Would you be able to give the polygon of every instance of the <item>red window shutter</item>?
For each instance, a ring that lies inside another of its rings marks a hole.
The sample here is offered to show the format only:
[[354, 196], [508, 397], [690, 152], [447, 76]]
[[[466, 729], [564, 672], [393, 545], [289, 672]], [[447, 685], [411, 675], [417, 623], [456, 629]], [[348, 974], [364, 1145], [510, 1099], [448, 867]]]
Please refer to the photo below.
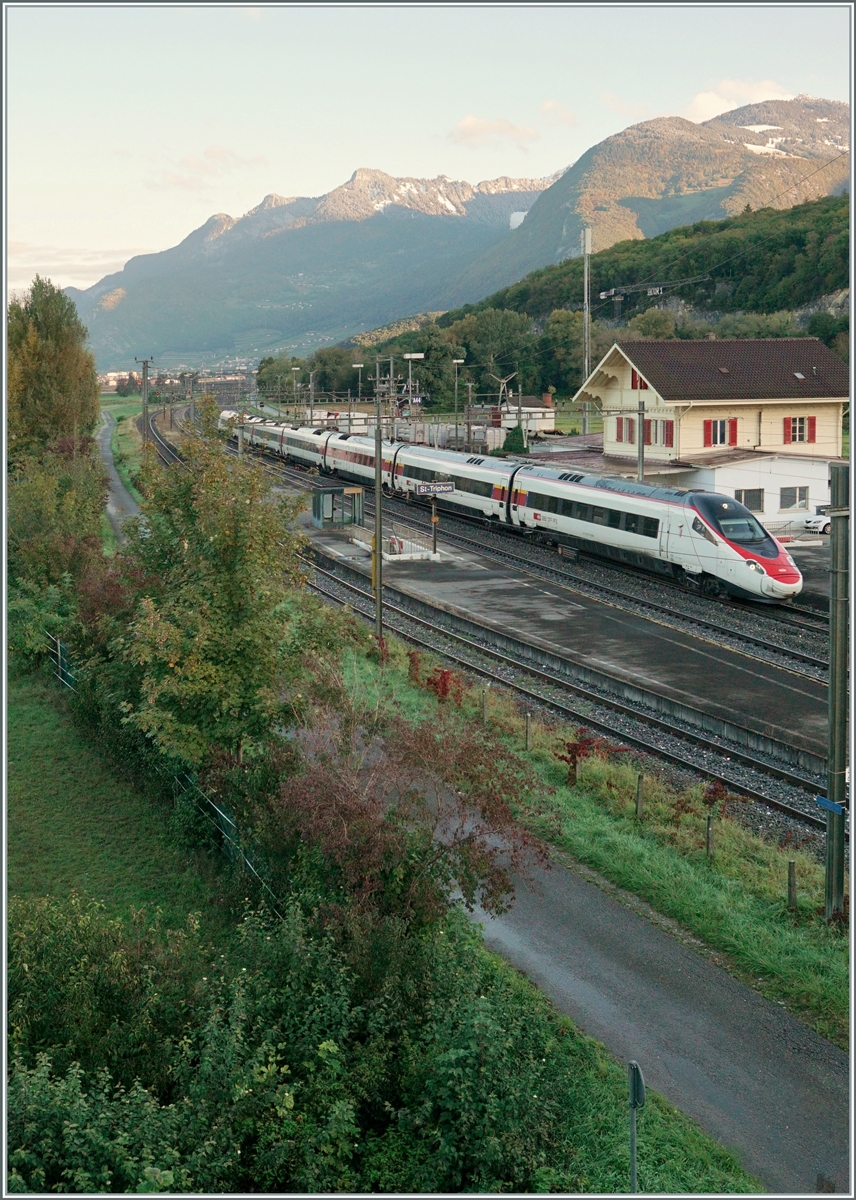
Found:
[[632, 368], [631, 373], [631, 386], [634, 390], [638, 389], [639, 385], [639, 377], [637, 372], [635, 368]]
[[674, 421], [670, 420], [664, 422], [664, 445], [667, 447], [674, 447]]
[[618, 417], [616, 423], [616, 441], [620, 443], [624, 441], [624, 417]]
[[626, 426], [626, 441], [631, 444], [635, 442], [635, 420], [632, 418], [625, 418]]
[[652, 422], [649, 418], [644, 421], [644, 444], [647, 446], [651, 445]]
[[708, 447], [712, 446], [713, 442], [712, 420], [704, 420], [704, 446]]
[[737, 433], [738, 423], [737, 419], [729, 419], [728, 424], [728, 446], [737, 446]]
[[791, 418], [784, 418], [784, 423], [783, 436], [784, 444], [790, 444], [792, 440], [792, 429]]
[[807, 441], [810, 443], [816, 443], [816, 416], [809, 416], [807, 420]]
[[648, 385], [646, 381], [640, 377], [639, 382], [639, 386], [640, 390], [648, 390]]

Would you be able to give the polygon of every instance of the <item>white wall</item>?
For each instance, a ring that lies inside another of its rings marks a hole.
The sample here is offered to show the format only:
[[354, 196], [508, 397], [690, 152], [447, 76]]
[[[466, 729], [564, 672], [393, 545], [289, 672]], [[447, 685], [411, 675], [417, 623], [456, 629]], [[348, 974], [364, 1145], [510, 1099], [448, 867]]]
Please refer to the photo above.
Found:
[[[792, 455], [751, 458], [745, 461], [671, 474], [663, 482], [665, 486], [696, 487], [733, 497], [738, 489], [764, 489], [764, 508], [756, 513], [764, 524], [775, 525], [800, 519], [806, 515], [814, 515], [817, 506], [829, 503], [829, 461], [815, 458], [798, 458]], [[809, 487], [808, 508], [782, 510], [780, 504], [780, 491], [786, 487]]]

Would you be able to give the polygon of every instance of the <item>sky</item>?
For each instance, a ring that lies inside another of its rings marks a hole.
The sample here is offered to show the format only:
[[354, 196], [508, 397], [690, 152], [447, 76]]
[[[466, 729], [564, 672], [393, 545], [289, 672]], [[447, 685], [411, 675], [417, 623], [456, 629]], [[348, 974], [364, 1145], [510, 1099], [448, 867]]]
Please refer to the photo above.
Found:
[[459, 179], [474, 183], [504, 175], [540, 179], [570, 165], [590, 146], [632, 124], [663, 115], [701, 121], [750, 102], [806, 94], [842, 101], [850, 100], [850, 7], [843, 4], [592, 5], [536, 4], [87, 5], [8, 4], [5, 14], [7, 287], [22, 290], [38, 272], [62, 286], [88, 287], [135, 255], [172, 247], [216, 212], [239, 217], [272, 192], [285, 196], [318, 196], [345, 182], [359, 166], [401, 176]]

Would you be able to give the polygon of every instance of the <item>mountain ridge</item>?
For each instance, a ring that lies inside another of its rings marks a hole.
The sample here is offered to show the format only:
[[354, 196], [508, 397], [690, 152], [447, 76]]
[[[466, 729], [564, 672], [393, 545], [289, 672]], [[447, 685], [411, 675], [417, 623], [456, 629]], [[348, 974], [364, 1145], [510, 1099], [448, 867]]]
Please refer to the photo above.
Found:
[[102, 370], [142, 352], [181, 362], [214, 355], [252, 357], [287, 351], [302, 353], [417, 312], [436, 312], [479, 300], [535, 270], [578, 254], [580, 228], [591, 226], [595, 250], [700, 220], [718, 218], [763, 205], [785, 207], [848, 187], [849, 105], [805, 96], [789, 101], [770, 101], [744, 106], [699, 125], [675, 116], [635, 124], [590, 148], [571, 166], [539, 180], [504, 176], [474, 184], [440, 175], [431, 180], [392, 176], [373, 168], [357, 168], [346, 182], [320, 197], [288, 197], [272, 192], [240, 218], [216, 213], [177, 245], [156, 254], [138, 256], [85, 291], [68, 288], [90, 330], [92, 344]]

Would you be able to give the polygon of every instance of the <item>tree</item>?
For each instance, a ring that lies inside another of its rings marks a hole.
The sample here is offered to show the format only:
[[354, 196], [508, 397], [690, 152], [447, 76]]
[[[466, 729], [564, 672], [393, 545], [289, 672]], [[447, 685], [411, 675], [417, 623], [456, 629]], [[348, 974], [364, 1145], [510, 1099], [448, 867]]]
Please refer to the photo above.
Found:
[[116, 390], [117, 395], [125, 397], [135, 394], [139, 394], [141, 390], [141, 381], [131, 372], [127, 377], [121, 378], [117, 381]]
[[634, 316], [629, 323], [629, 327], [645, 338], [665, 339], [674, 337], [677, 323], [673, 314], [667, 311], [656, 308], [651, 308]]
[[98, 416], [98, 386], [94, 357], [86, 348], [87, 330], [80, 320], [74, 303], [49, 281], [36, 276], [31, 288], [21, 300], [13, 300], [7, 309], [8, 374], [7, 428], [10, 459], [37, 452], [61, 437], [78, 438], [93, 432]]
[[186, 442], [183, 463], [164, 468], [150, 455], [140, 478], [146, 497], [138, 520], [126, 523], [129, 544], [124, 559], [127, 573], [145, 581], [131, 622], [111, 648], [134, 671], [136, 695], [122, 703], [126, 720], [152, 738], [162, 753], [196, 768], [206, 763], [219, 746], [241, 762], [245, 750], [263, 744], [284, 718], [282, 641], [289, 623], [283, 605], [300, 569], [297, 554], [300, 541], [290, 527], [303, 502], [275, 496], [261, 464], [224, 455], [213, 403], [204, 404], [201, 436]]

